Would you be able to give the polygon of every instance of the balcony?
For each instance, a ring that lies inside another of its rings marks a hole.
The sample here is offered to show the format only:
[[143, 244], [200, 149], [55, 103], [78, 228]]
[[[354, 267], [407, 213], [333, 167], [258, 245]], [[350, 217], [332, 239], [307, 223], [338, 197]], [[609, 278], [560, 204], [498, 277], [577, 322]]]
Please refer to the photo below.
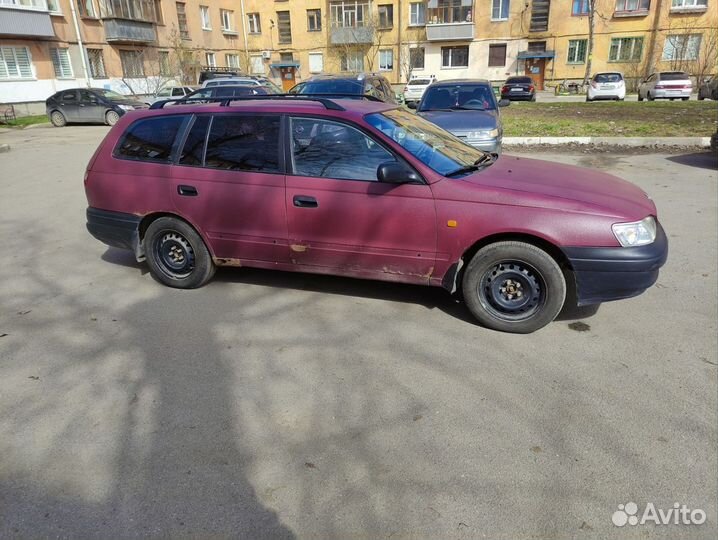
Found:
[[331, 29], [330, 38], [332, 45], [353, 44], [369, 44], [373, 43], [373, 28], [366, 26], [333, 26]]
[[106, 18], [103, 22], [107, 42], [122, 43], [149, 43], [157, 41], [157, 37], [154, 23], [152, 22], [124, 19]]
[[458, 40], [465, 41], [474, 39], [473, 4], [472, 0], [429, 0], [426, 19], [426, 32], [428, 41], [454, 41]]
[[40, 37], [51, 37], [55, 36], [46, 0], [0, 0], [0, 35], [7, 36]]

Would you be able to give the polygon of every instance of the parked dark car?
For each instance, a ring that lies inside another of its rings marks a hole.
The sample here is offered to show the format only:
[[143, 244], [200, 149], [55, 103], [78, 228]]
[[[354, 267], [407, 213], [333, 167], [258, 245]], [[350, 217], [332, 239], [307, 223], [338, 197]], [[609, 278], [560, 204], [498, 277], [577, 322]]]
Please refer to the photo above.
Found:
[[200, 86], [207, 80], [218, 78], [222, 78], [244, 76], [240, 69], [227, 67], [204, 67], [199, 74], [198, 83]]
[[[428, 87], [416, 108], [417, 114], [448, 131], [472, 146], [484, 151], [499, 154], [501, 150], [501, 145], [503, 130], [498, 107], [509, 105], [510, 101], [502, 100], [497, 104], [490, 82], [485, 80], [456, 79], [434, 83]], [[414, 104], [408, 104], [409, 108], [414, 108]]]
[[57, 127], [62, 127], [69, 123], [102, 123], [112, 126], [128, 111], [148, 108], [147, 104], [137, 99], [119, 94], [111, 90], [96, 88], [80, 88], [59, 91], [46, 100], [46, 112], [52, 124]]
[[698, 96], [697, 95], [698, 100], [710, 99], [718, 102], [718, 76], [714, 76], [713, 78], [705, 82], [699, 87]]
[[220, 86], [206, 87], [194, 91], [183, 98], [177, 100], [177, 104], [189, 100], [208, 99], [215, 98], [234, 97], [250, 95], [265, 95], [274, 93], [274, 89], [270, 87], [242, 85], [232, 86]]
[[535, 87], [532, 79], [527, 76], [513, 76], [507, 78], [500, 90], [501, 99], [516, 100], [536, 101]]
[[105, 244], [132, 250], [138, 261], [146, 260], [155, 279], [176, 288], [198, 288], [210, 280], [217, 266], [243, 266], [338, 275], [435, 286], [460, 293], [472, 314], [484, 325], [499, 330], [524, 333], [536, 330], [551, 322], [564, 306], [567, 290], [574, 290], [581, 306], [638, 295], [654, 283], [667, 256], [667, 241], [652, 200], [640, 188], [604, 172], [525, 158], [495, 159], [415, 114], [393, 105], [367, 100], [264, 96], [224, 104], [200, 104], [129, 113], [107, 134], [88, 165], [85, 177], [88, 231]]
[[381, 101], [397, 105], [396, 95], [386, 77], [371, 73], [360, 73], [351, 75], [336, 75], [328, 74], [315, 76], [306, 81], [299, 83], [290, 89], [288, 93], [307, 95], [337, 95], [341, 96], [350, 95], [368, 95], [373, 96]]

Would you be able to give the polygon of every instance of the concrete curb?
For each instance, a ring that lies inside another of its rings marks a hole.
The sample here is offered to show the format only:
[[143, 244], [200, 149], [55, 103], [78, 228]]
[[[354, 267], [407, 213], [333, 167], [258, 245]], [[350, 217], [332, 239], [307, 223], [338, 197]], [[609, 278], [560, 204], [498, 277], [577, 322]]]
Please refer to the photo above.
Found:
[[49, 122], [45, 123], [31, 124], [24, 127], [21, 129], [27, 130], [27, 129], [48, 128], [53, 127], [51, 123]]
[[502, 143], [507, 146], [514, 145], [562, 145], [566, 144], [585, 145], [596, 145], [634, 147], [710, 147], [710, 137], [504, 137]]

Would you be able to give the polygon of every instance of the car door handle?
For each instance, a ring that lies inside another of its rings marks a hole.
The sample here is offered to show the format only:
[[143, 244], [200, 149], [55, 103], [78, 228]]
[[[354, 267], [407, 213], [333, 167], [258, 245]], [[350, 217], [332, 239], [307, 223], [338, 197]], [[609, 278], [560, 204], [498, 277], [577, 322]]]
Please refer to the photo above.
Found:
[[293, 196], [293, 203], [295, 207], [310, 208], [315, 208], [319, 206], [317, 201], [314, 197], [299, 195]]
[[195, 196], [199, 195], [197, 190], [194, 186], [184, 185], [178, 185], [177, 190], [179, 195], [186, 196]]

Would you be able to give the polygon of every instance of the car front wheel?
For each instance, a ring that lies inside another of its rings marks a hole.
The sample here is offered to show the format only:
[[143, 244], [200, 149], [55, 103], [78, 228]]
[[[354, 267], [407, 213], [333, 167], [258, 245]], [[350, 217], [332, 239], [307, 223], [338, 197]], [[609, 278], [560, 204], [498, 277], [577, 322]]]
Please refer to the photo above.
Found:
[[532, 244], [514, 241], [502, 241], [484, 247], [477, 252], [467, 266], [462, 282], [464, 301], [473, 315], [482, 325], [496, 330], [514, 333], [531, 333], [553, 321], [563, 307], [566, 295], [566, 282], [561, 268], [549, 254]]
[[107, 125], [112, 126], [113, 126], [118, 122], [120, 117], [118, 113], [115, 111], [111, 110], [107, 112], [105, 116]]
[[162, 217], [152, 222], [147, 229], [144, 239], [144, 244], [147, 261], [153, 276], [162, 283], [173, 288], [189, 289], [201, 287], [212, 278], [216, 269], [208, 249], [199, 234], [188, 224], [178, 219], [170, 217]]

